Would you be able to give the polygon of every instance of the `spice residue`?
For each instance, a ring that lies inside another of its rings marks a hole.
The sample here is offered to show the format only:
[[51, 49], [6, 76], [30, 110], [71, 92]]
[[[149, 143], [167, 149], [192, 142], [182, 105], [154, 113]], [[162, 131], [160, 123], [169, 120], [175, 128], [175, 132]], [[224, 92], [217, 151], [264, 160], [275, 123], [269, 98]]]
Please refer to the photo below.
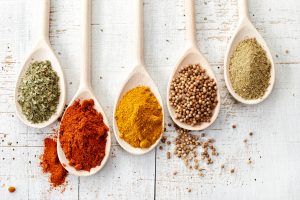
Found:
[[198, 64], [195, 65], [187, 65], [181, 69], [178, 73], [173, 79], [171, 83], [169, 97], [169, 104], [173, 107], [176, 114], [176, 117], [180, 122], [188, 124], [193, 126], [198, 125], [204, 122], [209, 122], [218, 103], [217, 96], [217, 86], [215, 80], [208, 76], [207, 71]]
[[10, 186], [8, 189], [8, 190], [10, 193], [14, 193], [16, 189], [14, 186]]
[[257, 41], [254, 37], [250, 39], [246, 39], [240, 42], [237, 46], [232, 55], [230, 59], [229, 70], [230, 81], [233, 88], [236, 93], [243, 98], [248, 99], [257, 99], [263, 97], [266, 91], [269, 86], [271, 70], [271, 63], [266, 54], [266, 52], [263, 48]]
[[148, 148], [158, 140], [162, 133], [163, 129], [163, 118], [162, 109], [159, 103], [154, 95], [151, 91], [149, 87], [144, 86], [140, 86], [129, 91], [125, 94], [119, 103], [117, 108], [115, 117], [120, 134], [119, 136], [132, 146], [139, 148]]
[[68, 173], [61, 164], [58, 158], [57, 151], [57, 143], [55, 139], [51, 138], [45, 138], [44, 141], [44, 151], [41, 157], [41, 166], [44, 173], [50, 173], [50, 177], [49, 180], [52, 186], [55, 187], [62, 185], [65, 181], [66, 177]]
[[82, 100], [80, 103], [80, 100], [75, 101], [66, 111], [61, 122], [60, 129], [59, 138], [61, 145], [66, 157], [69, 161], [69, 165], [73, 166], [77, 170], [83, 170], [90, 171], [90, 169], [100, 165], [105, 156], [105, 152], [107, 139], [109, 130], [106, 124], [104, 123], [102, 115], [94, 109], [94, 101], [91, 99], [87, 100]]
[[[208, 165], [213, 164], [213, 160], [212, 157], [215, 156], [215, 157], [219, 155], [214, 145], [212, 144], [216, 141], [212, 138], [205, 138], [205, 134], [201, 137], [190, 133], [190, 131], [178, 127], [176, 128], [177, 136], [175, 140], [176, 145], [174, 151], [174, 153], [177, 157], [182, 159], [187, 167], [190, 169], [194, 169], [198, 171], [200, 176], [204, 175], [202, 171], [205, 169], [200, 166], [200, 160]], [[199, 149], [203, 149], [201, 153], [200, 154]]]
[[28, 120], [34, 123], [40, 123], [48, 120], [56, 111], [59, 101], [60, 93], [59, 82], [59, 78], [56, 72], [52, 68], [50, 61], [33, 61], [29, 66], [22, 78], [18, 87], [18, 93], [17, 100], [22, 110], [22, 112]]

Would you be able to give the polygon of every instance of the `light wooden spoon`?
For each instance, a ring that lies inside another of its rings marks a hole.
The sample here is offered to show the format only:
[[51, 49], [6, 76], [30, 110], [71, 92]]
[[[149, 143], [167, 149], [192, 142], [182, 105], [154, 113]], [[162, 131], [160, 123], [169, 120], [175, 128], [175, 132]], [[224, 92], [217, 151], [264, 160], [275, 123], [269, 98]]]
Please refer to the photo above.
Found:
[[[78, 90], [69, 105], [70, 107], [74, 101], [79, 100], [93, 99], [95, 104], [94, 107], [96, 110], [102, 114], [105, 124], [109, 127], [107, 118], [101, 106], [98, 102], [96, 98], [92, 89], [90, 78], [91, 56], [91, 0], [82, 0], [83, 4], [83, 13], [84, 11], [83, 18], [82, 28], [83, 34], [83, 44], [82, 49], [83, 59], [81, 75], [80, 80], [80, 85]], [[77, 176], [88, 176], [92, 175], [96, 173], [103, 168], [107, 161], [109, 156], [111, 145], [111, 135], [109, 130], [108, 133], [105, 152], [105, 156], [100, 165], [96, 167], [91, 169], [90, 171], [86, 171], [82, 170], [78, 171], [73, 167], [69, 165], [69, 162], [65, 155], [64, 151], [62, 150], [61, 146], [58, 135], [57, 147], [58, 155], [60, 161], [68, 172]]]
[[[160, 104], [162, 108], [163, 115], [164, 117], [163, 104], [162, 99], [160, 95], [159, 91], [155, 84], [147, 72], [145, 68], [144, 60], [143, 39], [144, 41], [143, 34], [143, 22], [144, 24], [143, 17], [143, 0], [135, 0], [137, 17], [136, 15], [136, 26], [137, 24], [136, 31], [137, 29], [136, 38], [137, 38], [136, 43], [136, 63], [137, 63], [124, 84], [117, 98], [114, 109], [114, 118], [115, 116], [116, 110], [119, 102], [126, 93], [130, 90], [139, 86], [148, 86], [155, 96]], [[155, 148], [159, 142], [162, 136], [164, 128], [164, 122], [162, 122], [162, 133], [160, 137], [151, 147], [147, 148], [135, 148], [119, 137], [119, 132], [115, 118], [113, 119], [113, 125], [115, 136], [118, 142], [123, 149], [132, 154], [139, 155], [145, 154]]]
[[186, 27], [188, 46], [187, 50], [183, 54], [178, 60], [173, 72], [170, 77], [168, 84], [167, 95], [167, 106], [171, 117], [176, 124], [182, 128], [189, 130], [202, 130], [206, 128], [212, 124], [216, 119], [218, 115], [220, 108], [220, 97], [218, 83], [217, 85], [218, 89], [217, 94], [217, 98], [218, 102], [215, 108], [210, 122], [203, 122], [199, 125], [192, 126], [181, 122], [176, 118], [176, 114], [174, 108], [170, 104], [169, 100], [170, 94], [170, 89], [173, 78], [177, 76], [177, 74], [181, 69], [187, 65], [192, 64], [200, 64], [201, 67], [206, 70], [206, 72], [209, 76], [209, 77], [214, 79], [217, 83], [215, 76], [206, 58], [202, 55], [197, 46], [196, 41], [196, 35], [195, 12], [195, 4], [194, 0], [185, 0]]
[[[22, 122], [27, 125], [31, 127], [38, 128], [43, 128], [49, 125], [55, 121], [62, 113], [64, 109], [66, 98], [66, 91], [65, 80], [62, 68], [60, 63], [56, 55], [51, 47], [49, 40], [49, 22], [50, 4], [50, 0], [41, 0], [42, 6], [41, 12], [44, 14], [41, 18], [41, 31], [39, 40], [37, 44], [25, 61], [18, 76], [18, 77], [15, 89], [15, 99], [16, 111], [17, 115]], [[21, 107], [17, 100], [18, 98], [18, 89], [22, 78], [25, 74], [31, 62], [36, 61], [44, 61], [48, 59], [51, 63], [53, 69], [57, 74], [59, 78], [59, 84], [60, 92], [59, 103], [57, 107], [56, 111], [47, 121], [40, 123], [33, 123], [27, 120], [26, 116], [22, 112]]]
[[[238, 101], [245, 104], [257, 104], [261, 102], [267, 98], [270, 94], [273, 88], [275, 80], [275, 69], [273, 60], [269, 49], [266, 43], [262, 37], [258, 32], [251, 22], [249, 18], [248, 11], [248, 5], [247, 0], [238, 0], [239, 14], [239, 24], [229, 44], [225, 55], [224, 66], [224, 72], [225, 82], [228, 89], [232, 96]], [[269, 87], [262, 98], [253, 100], [248, 100], [243, 98], [236, 93], [232, 87], [230, 80], [229, 74], [229, 70], [230, 58], [236, 47], [241, 41], [248, 38], [256, 38], [257, 42], [263, 47], [266, 52], [267, 56], [271, 63], [271, 74]]]

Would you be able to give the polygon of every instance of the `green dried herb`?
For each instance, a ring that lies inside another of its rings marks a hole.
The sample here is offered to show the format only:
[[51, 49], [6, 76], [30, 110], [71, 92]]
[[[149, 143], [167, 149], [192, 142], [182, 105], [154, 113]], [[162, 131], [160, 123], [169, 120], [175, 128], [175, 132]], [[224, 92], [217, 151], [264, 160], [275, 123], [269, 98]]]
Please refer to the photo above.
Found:
[[262, 97], [265, 93], [269, 85], [270, 77], [271, 64], [267, 57], [265, 50], [262, 47], [256, 40], [254, 37], [250, 39], [246, 39], [240, 42], [237, 46], [231, 57], [230, 61], [229, 70], [229, 74], [232, 86], [235, 92], [240, 96], [246, 99], [257, 99]]
[[59, 78], [56, 72], [52, 68], [50, 61], [33, 61], [29, 66], [27, 70], [22, 78], [18, 88], [18, 95], [17, 100], [21, 107], [23, 113], [30, 122], [36, 123], [40, 123], [48, 120], [56, 111], [59, 101], [60, 93], [59, 82]]

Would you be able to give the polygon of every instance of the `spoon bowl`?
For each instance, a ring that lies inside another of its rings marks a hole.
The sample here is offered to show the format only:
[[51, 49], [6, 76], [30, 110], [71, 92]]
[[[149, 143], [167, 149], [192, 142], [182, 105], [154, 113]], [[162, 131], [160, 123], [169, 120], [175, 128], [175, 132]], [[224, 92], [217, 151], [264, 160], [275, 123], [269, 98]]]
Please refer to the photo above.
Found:
[[[133, 70], [129, 76], [127, 80], [123, 86], [117, 98], [117, 101], [115, 105], [114, 111], [114, 115], [115, 117], [116, 110], [118, 106], [119, 102], [126, 93], [130, 90], [135, 88], [139, 86], [148, 86], [155, 96], [158, 101], [160, 105], [163, 105], [162, 99], [160, 95], [159, 91], [155, 84], [143, 66], [137, 65]], [[133, 147], [124, 140], [123, 139], [119, 137], [119, 131], [117, 125], [116, 120], [114, 117], [113, 123], [113, 125], [115, 136], [118, 142], [123, 149], [132, 154], [139, 155], [145, 154], [146, 153], [150, 151], [157, 146], [160, 141], [163, 134], [161, 134], [157, 141], [148, 148], [137, 148]], [[162, 124], [162, 133], [164, 129], [164, 121]], [[163, 115], [164, 117], [164, 112], [162, 107], [162, 109]]]
[[[67, 109], [72, 105], [74, 101], [79, 100], [83, 100], [94, 99], [94, 109], [98, 111], [103, 116], [103, 120], [107, 127], [110, 127], [106, 116], [101, 106], [98, 102], [96, 98], [92, 89], [90, 78], [91, 54], [91, 0], [82, 0], [83, 6], [83, 20], [82, 24], [83, 36], [82, 47], [83, 51], [82, 55], [83, 57], [82, 62], [82, 69], [79, 88], [77, 92], [73, 98]], [[105, 165], [109, 157], [111, 145], [111, 134], [109, 130], [107, 133], [107, 138], [105, 150], [105, 155], [103, 159], [99, 165], [95, 167], [90, 169], [90, 171], [81, 170], [77, 170], [72, 166], [69, 165], [69, 162], [65, 155], [60, 143], [59, 137], [58, 135], [57, 146], [58, 158], [66, 170], [70, 173], [77, 176], [89, 176], [94, 174], [101, 170]], [[64, 115], [62, 119], [64, 121]]]
[[[171, 117], [174, 122], [180, 127], [189, 130], [202, 130], [208, 127], [216, 120], [219, 113], [220, 107], [220, 100], [219, 87], [217, 93], [217, 98], [218, 102], [213, 112], [211, 117], [210, 122], [202, 122], [201, 124], [193, 126], [185, 123], [180, 122], [176, 117], [175, 109], [171, 106], [169, 101], [170, 95], [170, 90], [172, 81], [177, 75], [180, 70], [187, 65], [194, 64], [199, 64], [206, 72], [209, 76], [211, 78], [217, 83], [217, 80], [207, 60], [201, 53], [197, 47], [196, 40], [196, 36], [195, 13], [195, 4], [194, 0], [185, 0], [186, 24], [188, 45], [189, 47], [178, 60], [176, 65], [171, 75], [168, 83], [167, 94], [167, 106]], [[218, 88], [218, 83], [217, 86]]]
[[[143, 34], [143, 0], [135, 0], [136, 10], [136, 23], [137, 27], [136, 30], [136, 63], [137, 63], [129, 75], [122, 88], [117, 98], [114, 108], [114, 117], [115, 117], [116, 110], [118, 106], [119, 102], [126, 93], [130, 90], [139, 86], [148, 86], [158, 101], [162, 109], [163, 118], [164, 119], [164, 114], [163, 103], [159, 91], [157, 87], [146, 70], [144, 62], [143, 47], [143, 39], [144, 41]], [[121, 147], [128, 152], [135, 155], [142, 155], [150, 151], [156, 147], [160, 141], [163, 134], [164, 126], [164, 121], [163, 119], [162, 125], [162, 131], [159, 139], [153, 144], [148, 148], [137, 148], [133, 147], [124, 140], [119, 137], [119, 132], [115, 118], [114, 118], [113, 123], [114, 133], [117, 140]]]
[[[19, 118], [22, 122], [28, 126], [35, 128], [43, 128], [51, 124], [57, 120], [61, 115], [64, 109], [66, 98], [66, 91], [65, 80], [63, 72], [62, 67], [56, 55], [51, 47], [49, 40], [49, 16], [50, 4], [49, 0], [43, 0], [43, 12], [44, 18], [42, 21], [42, 26], [43, 28], [41, 34], [41, 38], [35, 47], [25, 61], [18, 76], [16, 85], [15, 90], [15, 99], [16, 113]], [[18, 102], [18, 90], [21, 80], [25, 74], [31, 62], [38, 61], [44, 61], [48, 59], [51, 63], [52, 68], [57, 74], [59, 78], [59, 83], [60, 93], [59, 102], [56, 111], [48, 120], [41, 123], [34, 123], [28, 120], [23, 113], [20, 105]]]
[[[245, 104], [257, 104], [265, 100], [270, 94], [273, 88], [275, 80], [275, 68], [273, 59], [270, 51], [265, 41], [251, 22], [248, 15], [248, 11], [247, 0], [239, 0], [239, 4], [240, 20], [238, 27], [232, 37], [230, 41], [225, 55], [224, 66], [224, 76], [226, 85], [231, 95], [238, 101]], [[252, 100], [245, 99], [238, 95], [234, 90], [231, 84], [229, 73], [229, 69], [230, 59], [232, 55], [238, 44], [245, 39], [249, 39], [254, 37], [257, 41], [263, 48], [266, 52], [266, 54], [271, 64], [270, 79], [269, 86], [266, 91], [262, 98], [256, 99], [250, 99]]]
[[207, 60], [206, 59], [200, 52], [196, 47], [193, 47], [188, 49], [178, 61], [174, 70], [170, 77], [168, 84], [167, 93], [167, 106], [171, 117], [174, 122], [180, 127], [189, 130], [201, 130], [205, 129], [211, 125], [217, 118], [220, 108], [220, 98], [219, 89], [218, 87], [217, 94], [217, 98], [218, 102], [212, 114], [212, 116], [210, 122], [202, 122], [201, 124], [193, 126], [185, 123], [180, 122], [176, 117], [175, 109], [171, 106], [169, 101], [171, 84], [174, 77], [176, 77], [178, 73], [181, 69], [187, 65], [194, 64], [200, 64], [201, 68], [206, 70], [206, 72], [210, 78], [214, 79], [217, 84], [217, 81], [213, 72]]

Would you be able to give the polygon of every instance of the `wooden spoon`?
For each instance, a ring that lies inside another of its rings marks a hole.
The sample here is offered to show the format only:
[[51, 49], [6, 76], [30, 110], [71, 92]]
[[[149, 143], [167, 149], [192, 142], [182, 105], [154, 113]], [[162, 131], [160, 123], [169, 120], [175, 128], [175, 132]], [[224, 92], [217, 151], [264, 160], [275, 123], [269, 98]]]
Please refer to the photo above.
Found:
[[[49, 40], [49, 22], [50, 4], [50, 0], [41, 0], [43, 17], [41, 19], [41, 31], [39, 40], [37, 44], [26, 59], [22, 67], [18, 77], [15, 89], [15, 99], [16, 111], [17, 115], [22, 122], [27, 125], [31, 127], [38, 128], [43, 128], [49, 125], [55, 121], [60, 117], [64, 109], [66, 98], [66, 87], [65, 80], [62, 68], [60, 63], [56, 55], [51, 47]], [[25, 115], [22, 112], [21, 106], [18, 102], [18, 90], [21, 80], [25, 74], [31, 62], [36, 61], [44, 61], [49, 60], [53, 69], [57, 74], [59, 78], [59, 83], [60, 93], [59, 102], [56, 111], [47, 121], [40, 123], [33, 123], [27, 119]]]
[[216, 119], [218, 115], [220, 108], [220, 97], [218, 84], [217, 98], [218, 102], [213, 112], [212, 118], [211, 118], [210, 122], [202, 122], [201, 124], [193, 126], [179, 121], [176, 117], [176, 114], [174, 109], [170, 104], [169, 100], [170, 96], [170, 89], [173, 78], [177, 76], [177, 74], [181, 69], [187, 65], [192, 64], [200, 64], [201, 67], [206, 70], [206, 73], [217, 82], [214, 74], [206, 58], [202, 55], [197, 46], [196, 41], [196, 35], [195, 12], [195, 5], [194, 0], [185, 0], [186, 30], [187, 34], [188, 48], [179, 59], [173, 72], [170, 77], [168, 84], [167, 95], [167, 106], [171, 117], [176, 124], [182, 128], [189, 130], [202, 130], [206, 128], [212, 124]]
[[[114, 111], [114, 115], [115, 117], [116, 110], [119, 102], [126, 93], [130, 90], [139, 86], [148, 86], [155, 96], [160, 104], [162, 108], [163, 115], [164, 117], [163, 107], [163, 103], [158, 89], [155, 84], [146, 70], [144, 62], [143, 41], [144, 40], [143, 35], [143, 0], [135, 0], [137, 17], [136, 15], [136, 26], [137, 24], [136, 31], [137, 29], [136, 38], [137, 38], [136, 43], [136, 64], [133, 70], [130, 74], [125, 83], [124, 83], [116, 101]], [[151, 147], [147, 148], [137, 148], [133, 147], [121, 138], [119, 136], [119, 132], [115, 118], [113, 121], [113, 125], [115, 136], [118, 142], [123, 149], [132, 154], [141, 155], [146, 153], [150, 151], [156, 147], [160, 141], [163, 133], [164, 126], [164, 122], [162, 122], [162, 133], [160, 137]]]
[[[269, 49], [266, 43], [262, 37], [258, 32], [251, 22], [248, 13], [248, 5], [247, 0], [238, 0], [239, 10], [239, 24], [229, 44], [225, 55], [224, 66], [224, 72], [225, 82], [228, 89], [232, 96], [238, 101], [245, 104], [257, 104], [265, 100], [270, 94], [273, 88], [275, 80], [275, 69], [273, 60]], [[259, 99], [249, 100], [243, 98], [236, 93], [232, 87], [230, 80], [229, 74], [229, 70], [230, 58], [236, 47], [241, 41], [248, 38], [255, 38], [259, 44], [263, 47], [266, 52], [267, 56], [271, 63], [271, 72], [270, 83], [263, 97]]]
[[[98, 102], [96, 98], [92, 89], [90, 78], [91, 54], [91, 10], [92, 12], [91, 5], [91, 0], [82, 0], [83, 4], [83, 24], [82, 22], [83, 28], [83, 64], [81, 73], [80, 84], [79, 88], [77, 92], [69, 105], [69, 108], [73, 103], [73, 102], [79, 99], [82, 100], [93, 99], [95, 104], [94, 107], [96, 110], [102, 114], [105, 124], [109, 127], [107, 118], [101, 106]], [[62, 150], [61, 145], [59, 139], [58, 135], [57, 147], [58, 155], [60, 162], [64, 164], [65, 169], [72, 174], [79, 176], [88, 176], [92, 175], [96, 173], [103, 168], [107, 161], [109, 156], [111, 145], [111, 135], [109, 130], [108, 133], [105, 152], [105, 156], [100, 165], [97, 166], [89, 171], [85, 171], [83, 170], [77, 171], [74, 167], [69, 165], [69, 162], [65, 155], [64, 151]]]

